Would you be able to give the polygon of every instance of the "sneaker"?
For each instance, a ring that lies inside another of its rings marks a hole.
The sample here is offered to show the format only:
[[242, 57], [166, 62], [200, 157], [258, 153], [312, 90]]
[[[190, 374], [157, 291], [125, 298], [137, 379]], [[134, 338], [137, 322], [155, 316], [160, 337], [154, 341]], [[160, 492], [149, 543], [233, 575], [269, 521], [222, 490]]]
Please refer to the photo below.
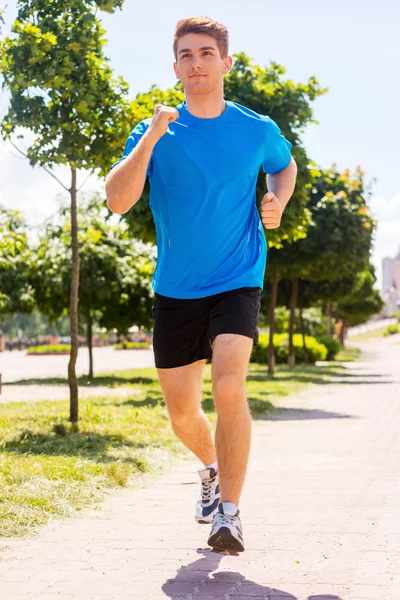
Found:
[[208, 543], [214, 550], [222, 552], [244, 552], [244, 545], [241, 521], [239, 516], [240, 512], [238, 509], [234, 515], [225, 514], [222, 503], [219, 506], [218, 511], [215, 515], [213, 520], [212, 529], [208, 541]]
[[196, 510], [195, 519], [198, 523], [207, 524], [212, 523], [213, 518], [217, 511], [220, 495], [218, 476], [218, 472], [213, 468], [208, 469], [199, 469], [198, 472], [201, 479], [201, 496], [196, 505]]

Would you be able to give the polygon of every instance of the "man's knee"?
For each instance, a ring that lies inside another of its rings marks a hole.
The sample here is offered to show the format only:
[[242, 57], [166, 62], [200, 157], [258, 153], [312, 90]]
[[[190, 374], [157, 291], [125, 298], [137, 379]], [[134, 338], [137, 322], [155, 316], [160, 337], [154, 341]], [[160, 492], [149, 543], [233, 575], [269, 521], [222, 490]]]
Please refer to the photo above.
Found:
[[177, 429], [184, 433], [190, 432], [193, 426], [198, 419], [200, 415], [200, 407], [196, 409], [192, 407], [179, 406], [171, 406], [168, 408], [171, 424], [173, 429]]
[[238, 377], [233, 373], [223, 373], [215, 375], [213, 382], [213, 393], [214, 399], [220, 403], [222, 402], [227, 403], [233, 401], [237, 402], [237, 399], [245, 396], [245, 381]]

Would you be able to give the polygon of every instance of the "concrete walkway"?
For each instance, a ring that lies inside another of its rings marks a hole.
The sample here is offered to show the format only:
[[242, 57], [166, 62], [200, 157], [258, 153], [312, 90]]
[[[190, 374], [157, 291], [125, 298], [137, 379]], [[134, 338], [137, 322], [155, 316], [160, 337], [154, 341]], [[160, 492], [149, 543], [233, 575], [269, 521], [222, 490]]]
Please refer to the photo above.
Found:
[[37, 538], [30, 540], [3, 540], [3, 549], [0, 553], [0, 596], [2, 600], [40, 599], [45, 600], [126, 600], [130, 599], [243, 600], [251, 598], [285, 600], [400, 600], [400, 339], [396, 336], [367, 345], [366, 360], [359, 364], [345, 384], [319, 386], [301, 396], [285, 398], [274, 419], [255, 421], [251, 459], [241, 510], [247, 549], [240, 557], [211, 554], [206, 544], [209, 527], [197, 525], [193, 517], [193, 507], [199, 488], [196, 461], [189, 460], [179, 464], [160, 477], [145, 477], [136, 488], [125, 490], [109, 498], [101, 511], [86, 512], [79, 518], [53, 523], [42, 529]]
[[[55, 356], [28, 356], [26, 351], [8, 351], [0, 353], [0, 371], [3, 383], [12, 382], [30, 378], [34, 379], [41, 378], [67, 377], [69, 355]], [[154, 367], [154, 355], [153, 350], [116, 350], [112, 347], [93, 348], [94, 374], [104, 371]], [[77, 375], [86, 375], [89, 370], [89, 357], [87, 348], [79, 348], [76, 370]]]
[[[34, 402], [46, 400], [69, 400], [70, 396], [69, 385], [44, 385], [40, 384], [24, 385], [9, 385], [6, 384], [2, 386], [2, 392], [0, 396], [0, 404], [11, 402]], [[98, 397], [109, 397], [113, 396], [122, 397], [130, 397], [141, 392], [133, 387], [121, 386], [115, 388], [104, 386], [79, 386], [79, 398]]]

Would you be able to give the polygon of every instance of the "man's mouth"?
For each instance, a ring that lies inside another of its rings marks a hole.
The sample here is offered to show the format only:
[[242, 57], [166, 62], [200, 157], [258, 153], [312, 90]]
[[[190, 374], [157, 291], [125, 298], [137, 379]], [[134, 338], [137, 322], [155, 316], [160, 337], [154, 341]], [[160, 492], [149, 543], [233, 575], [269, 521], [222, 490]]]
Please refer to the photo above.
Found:
[[204, 74], [202, 74], [196, 73], [198, 74], [193, 74], [189, 76], [191, 78], [196, 77], [194, 78], [199, 77], [199, 78], [201, 77], [205, 77], [208, 75]]

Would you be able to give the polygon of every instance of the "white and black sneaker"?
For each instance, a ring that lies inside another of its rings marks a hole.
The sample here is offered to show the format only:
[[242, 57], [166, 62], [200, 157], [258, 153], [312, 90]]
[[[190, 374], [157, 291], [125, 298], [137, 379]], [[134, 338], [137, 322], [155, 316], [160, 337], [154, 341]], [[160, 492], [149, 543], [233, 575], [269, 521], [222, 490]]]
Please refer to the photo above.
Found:
[[244, 552], [244, 545], [241, 521], [239, 516], [240, 512], [233, 503], [228, 502], [219, 504], [218, 511], [215, 515], [213, 520], [212, 529], [207, 543], [217, 552]]
[[218, 509], [218, 506], [220, 495], [218, 473], [215, 468], [208, 468], [204, 469], [199, 469], [198, 472], [201, 479], [201, 496], [196, 504], [196, 510], [195, 519], [198, 523], [207, 524], [211, 523]]

